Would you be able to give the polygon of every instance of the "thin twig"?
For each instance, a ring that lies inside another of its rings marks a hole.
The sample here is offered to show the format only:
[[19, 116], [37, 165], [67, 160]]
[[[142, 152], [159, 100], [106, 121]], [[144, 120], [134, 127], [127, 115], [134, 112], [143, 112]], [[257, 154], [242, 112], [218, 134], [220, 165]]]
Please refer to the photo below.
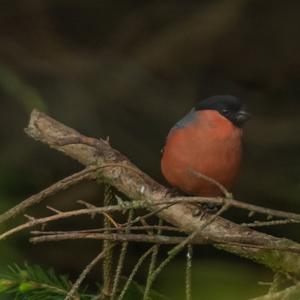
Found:
[[[31, 243], [54, 242], [66, 240], [86, 239], [97, 240], [105, 240], [103, 239], [125, 242], [123, 241], [134, 242], [150, 243], [161, 244], [178, 244], [186, 241], [187, 237], [180, 237], [160, 235], [155, 235], [151, 236], [146, 234], [124, 234], [126, 233], [119, 234], [113, 233], [109, 234], [97, 233], [91, 233], [87, 234], [73, 234], [49, 235], [41, 236], [30, 238]], [[257, 249], [262, 249], [284, 251], [294, 253], [300, 253], [300, 247], [279, 246], [274, 243], [269, 244], [263, 243], [258, 243], [257, 241], [245, 242], [241, 241], [236, 242], [236, 239], [225, 238], [220, 236], [218, 240], [211, 241], [208, 239], [203, 238], [189, 241], [189, 243], [201, 245], [209, 243], [213, 243], [217, 245], [228, 245], [238, 247]]]
[[79, 183], [84, 180], [90, 179], [94, 179], [94, 175], [95, 167], [89, 167], [81, 171], [73, 174], [57, 182], [49, 187], [38, 193], [29, 197], [14, 207], [4, 213], [0, 217], [0, 224], [6, 221], [9, 219], [14, 217], [19, 214], [32, 205], [40, 203], [43, 200], [58, 192], [68, 188]]
[[71, 300], [73, 296], [76, 292], [85, 278], [90, 273], [93, 268], [100, 260], [104, 258], [107, 252], [108, 251], [113, 247], [116, 245], [114, 244], [97, 255], [85, 268], [76, 281], [73, 285], [71, 289], [67, 295], [64, 300]]
[[[58, 214], [48, 217], [38, 219], [34, 219], [30, 221], [5, 232], [0, 236], [0, 240], [4, 239], [13, 234], [23, 230], [29, 228], [33, 227], [37, 225], [55, 221], [59, 219], [67, 218], [80, 215], [87, 214], [93, 214], [97, 213], [102, 214], [103, 212], [107, 212], [122, 211], [130, 209], [139, 208], [145, 208], [158, 205], [159, 204], [154, 204], [148, 201], [133, 201], [124, 203], [125, 204], [106, 207], [99, 207], [91, 209], [84, 209], [71, 211]], [[188, 200], [194, 203], [198, 201], [198, 197], [183, 197], [179, 198], [174, 198], [164, 202], [160, 205], [165, 205], [165, 203], [172, 203], [167, 205], [169, 206]], [[252, 236], [237, 237], [236, 241], [242, 241], [242, 239], [244, 243], [253, 243]], [[214, 241], [218, 241], [219, 237], [215, 235], [209, 237]], [[221, 201], [224, 203], [237, 205], [232, 200], [228, 201]], [[168, 208], [163, 206], [163, 207], [156, 211], [161, 211]], [[228, 242], [231, 238], [230, 236], [225, 236]], [[243, 205], [241, 202], [237, 201], [239, 205]], [[148, 216], [152, 214], [152, 213], [145, 215]], [[283, 213], [284, 214], [291, 214], [289, 213]], [[137, 222], [137, 219], [133, 220]]]
[[[51, 235], [55, 234], [74, 233], [95, 233], [99, 232], [99, 233], [107, 231], [110, 232], [116, 232], [125, 231], [129, 228], [128, 227], [120, 226], [122, 227], [114, 228], [115, 227], [109, 228], [89, 229], [84, 230], [68, 231], [37, 231], [37, 230], [29, 232], [34, 235], [44, 235], [51, 234]], [[130, 226], [130, 231], [142, 231], [155, 230], [159, 230], [175, 232], [184, 232], [182, 229], [171, 226], [163, 225], [164, 226], [154, 225], [148, 225], [146, 226]]]
[[[147, 280], [146, 282], [144, 294], [143, 296], [143, 300], [148, 300], [150, 297], [151, 284], [152, 284], [151, 280], [151, 276], [154, 270], [155, 270], [158, 253], [160, 245], [158, 244], [156, 244], [152, 254], [148, 272]], [[162, 218], [161, 220], [160, 218], [159, 221], [158, 225], [160, 228], [157, 233], [157, 235], [161, 235], [162, 229], [161, 229], [163, 222]], [[153, 236], [153, 231], [152, 234]]]
[[209, 203], [218, 205], [222, 205], [227, 204], [233, 207], [234, 207], [246, 210], [253, 212], [260, 213], [265, 215], [270, 216], [285, 218], [293, 220], [299, 220], [300, 222], [300, 214], [293, 213], [284, 211], [267, 208], [255, 205], [240, 201], [232, 199], [228, 199], [219, 197], [218, 198], [198, 197], [191, 196], [187, 197], [175, 197], [171, 198], [172, 202], [179, 200], [182, 204], [184, 200], [187, 203]]
[[[106, 299], [110, 296], [112, 287], [112, 261], [113, 251], [111, 246], [114, 245], [114, 241], [108, 240], [103, 240], [103, 251], [107, 251], [105, 257], [103, 261], [103, 285], [101, 293], [103, 295], [99, 298], [101, 299]], [[104, 197], [103, 204], [104, 206], [108, 206], [112, 204], [113, 195], [112, 191], [112, 187], [108, 184], [105, 184], [104, 189]], [[109, 215], [105, 213], [104, 216], [103, 224], [105, 228], [110, 228], [111, 226], [111, 217], [106, 217]]]
[[[127, 225], [132, 225], [137, 223], [141, 221], [142, 219], [144, 220], [158, 214], [162, 211], [176, 204], [177, 203], [170, 203], [166, 204], [164, 203], [160, 203], [160, 205], [164, 205], [164, 206], [154, 210], [151, 212], [141, 216], [136, 217], [134, 220], [132, 220], [130, 224]], [[157, 206], [157, 204], [156, 204], [153, 206]]]
[[[107, 164], [98, 166], [96, 165], [88, 167], [81, 171], [64, 178], [47, 188], [36, 194], [31, 196], [12, 208], [7, 211], [0, 216], [0, 224], [16, 216], [24, 211], [31, 206], [39, 203], [43, 200], [61, 191], [79, 183], [80, 182], [88, 179], [93, 180], [97, 178], [97, 170], [105, 168], [119, 167], [129, 169], [134, 172], [140, 176], [142, 176], [142, 172], [135, 168], [125, 165], [118, 163], [111, 163]], [[72, 143], [68, 144], [63, 145], [71, 145]]]
[[162, 270], [179, 252], [188, 244], [193, 241], [194, 238], [201, 232], [210, 224], [220, 215], [229, 208], [229, 205], [224, 205], [217, 213], [213, 215], [209, 218], [196, 230], [186, 238], [180, 243], [175, 246], [172, 250], [168, 252], [168, 256], [157, 268], [152, 274], [151, 277], [151, 284], [155, 280], [158, 275]]
[[[103, 212], [107, 212], [124, 211], [131, 209], [144, 208], [148, 208], [152, 206], [156, 206], [156, 203], [151, 203], [148, 201], [132, 201], [125, 204], [120, 205], [116, 205], [104, 207], [98, 207], [86, 209], [82, 209], [76, 210], [60, 213], [55, 214], [55, 215], [38, 219], [34, 219], [34, 218], [30, 221], [21, 225], [15, 227], [5, 232], [0, 235], [0, 240], [6, 239], [9, 236], [21, 231], [35, 226], [41, 224], [52, 222], [58, 220], [86, 214], [94, 216], [96, 214], [103, 214]], [[155, 212], [147, 214], [144, 218], [152, 216]], [[166, 206], [157, 210], [158, 212], [166, 208]], [[142, 218], [138, 218], [133, 221], [135, 223]], [[175, 205], [172, 203], [167, 206]]]
[[230, 205], [226, 204], [224, 206], [220, 208], [218, 212], [217, 212], [211, 216], [196, 230], [188, 236], [185, 240], [168, 252], [169, 255], [171, 256], [175, 254], [175, 255], [180, 251], [187, 245], [210, 224], [215, 221], [217, 217], [224, 213], [225, 211], [229, 209]]
[[192, 174], [209, 182], [216, 186], [224, 195], [227, 199], [232, 198], [232, 194], [219, 182], [212, 178], [202, 173], [196, 171], [192, 169], [189, 169], [189, 170]]
[[[114, 300], [116, 295], [119, 284], [120, 279], [125, 260], [125, 257], [127, 253], [128, 245], [128, 243], [130, 242], [126, 241], [122, 243], [120, 253], [116, 271], [115, 274], [113, 284], [111, 296], [111, 300]], [[133, 210], [130, 210], [129, 213], [127, 221], [129, 224], [133, 216]], [[130, 228], [128, 227], [126, 228], [125, 229], [125, 234], [127, 234], [130, 232]]]
[[[216, 198], [198, 197], [174, 197], [160, 203], [152, 203], [149, 201], [134, 201], [127, 203], [123, 206], [119, 205], [112, 207], [98, 207], [94, 209], [84, 209], [67, 212], [44, 218], [34, 220], [16, 227], [0, 235], [0, 240], [4, 239], [10, 235], [20, 231], [34, 226], [40, 224], [54, 221], [59, 219], [71, 217], [80, 215], [85, 214], [90, 214], [116, 211], [120, 211], [135, 208], [149, 208], [164, 205], [164, 206], [144, 216], [142, 218], [146, 218], [158, 213], [168, 208], [173, 205], [183, 203], [210, 203], [222, 205], [227, 204], [231, 206], [268, 215], [296, 220], [300, 221], [300, 215], [293, 213], [270, 209], [246, 203], [231, 199]], [[132, 224], [138, 222], [142, 217], [139, 217], [132, 221]]]
[[273, 294], [279, 291], [281, 285], [283, 280], [283, 274], [279, 272], [275, 272], [273, 276], [273, 280], [268, 291], [268, 294]]
[[47, 204], [46, 208], [53, 212], [57, 214], [60, 213], [61, 213], [63, 212], [59, 210], [52, 207], [48, 205]]
[[250, 299], [252, 300], [286, 300], [291, 299], [289, 300], [295, 299], [293, 300], [299, 299], [300, 288], [300, 284], [297, 284], [280, 291], [270, 294], [269, 293], [266, 295]]
[[258, 227], [273, 226], [280, 225], [291, 224], [300, 223], [300, 221], [299, 220], [286, 219], [284, 220], [263, 221], [255, 221], [251, 223], [244, 223], [240, 224], [241, 226], [246, 227], [252, 227], [250, 228]]
[[[138, 234], [134, 234], [130, 233], [126, 234], [124, 233], [120, 234], [114, 233], [79, 233], [75, 234], [69, 234], [47, 235], [34, 237], [30, 238], [30, 242], [35, 244], [45, 242], [54, 242], [66, 240], [88, 239], [93, 240], [104, 240], [130, 242], [157, 243], [155, 244], [177, 244], [185, 240], [187, 237], [180, 237], [160, 235]], [[194, 243], [201, 244], [206, 244], [208, 241], [204, 239], [202, 240], [198, 239]]]
[[192, 298], [192, 282], [191, 284], [192, 278], [192, 272], [191, 274], [192, 264], [193, 248], [191, 244], [189, 244], [188, 243], [187, 248], [186, 259], [187, 257], [186, 264], [186, 300], [191, 300]]
[[139, 259], [135, 265], [124, 286], [117, 300], [122, 300], [126, 293], [128, 288], [132, 281], [135, 275], [142, 264], [147, 257], [154, 251], [155, 247], [156, 246], [153, 246], [145, 252]]
[[43, 224], [55, 221], [60, 219], [64, 219], [76, 216], [83, 215], [103, 214], [103, 212], [109, 212], [122, 211], [135, 208], [145, 208], [149, 206], [149, 202], [138, 201], [134, 201], [129, 203], [125, 206], [119, 205], [114, 205], [105, 207], [101, 207], [86, 209], [82, 209], [65, 212], [56, 214], [51, 216], [33, 220], [13, 228], [7, 231], [0, 235], [0, 240], [2, 240], [13, 234], [40, 224]]

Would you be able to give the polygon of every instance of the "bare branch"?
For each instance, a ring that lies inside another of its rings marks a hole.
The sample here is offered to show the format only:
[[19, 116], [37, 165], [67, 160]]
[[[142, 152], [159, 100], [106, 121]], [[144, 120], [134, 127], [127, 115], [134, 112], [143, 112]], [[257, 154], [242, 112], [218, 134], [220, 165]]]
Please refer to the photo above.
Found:
[[194, 197], [173, 197], [172, 200], [173, 201], [179, 200], [181, 204], [185, 201], [188, 203], [210, 203], [218, 205], [228, 204], [230, 206], [262, 214], [269, 216], [284, 218], [288, 218], [287, 219], [300, 221], [300, 214], [299, 214], [272, 209], [259, 206], [236, 200], [232, 199], [220, 198], [222, 197], [216, 198]]
[[[117, 227], [100, 228], [94, 229], [67, 231], [31, 231], [31, 234], [36, 235], [44, 235], [55, 234], [76, 233], [89, 233], [106, 232], [104, 231], [113, 232], [120, 232], [125, 231], [128, 229], [128, 225], [127, 227], [122, 226], [122, 227], [115, 228]], [[160, 225], [148, 225], [144, 226], [130, 226], [130, 231], [149, 231], [155, 230], [168, 231], [179, 232], [183, 232], [180, 228], [172, 227], [174, 226]]]
[[[78, 234], [74, 233], [70, 234], [45, 235], [31, 238], [30, 237], [30, 242], [35, 244], [43, 242], [57, 241], [68, 240], [87, 239], [96, 240], [102, 240], [121, 241], [149, 243], [162, 244], [177, 244], [183, 242], [187, 237], [180, 237], [160, 235], [139, 234], [121, 233], [123, 234], [111, 233], [88, 233], [86, 234], [82, 233]], [[202, 243], [198, 239], [195, 243], [199, 244], [207, 244], [207, 241], [203, 240], [202, 239]]]
[[189, 168], [189, 172], [193, 174], [193, 175], [203, 179], [211, 183], [217, 187], [222, 193], [226, 198], [232, 198], [232, 194], [228, 192], [228, 190], [220, 183], [214, 179], [199, 172], [194, 171], [196, 170], [190, 169]]
[[158, 267], [154, 270], [150, 276], [149, 281], [151, 285], [155, 280], [159, 274], [163, 269], [168, 264], [173, 260], [175, 256], [183, 250], [186, 245], [191, 244], [194, 239], [209, 225], [213, 223], [217, 218], [219, 216], [229, 208], [230, 207], [226, 204], [213, 215], [210, 216], [204, 223], [186, 238], [169, 251], [168, 254], [167, 258], [163, 260]]
[[299, 220], [286, 219], [284, 220], [263, 221], [255, 221], [251, 223], [242, 223], [241, 226], [255, 228], [253, 227], [258, 227], [273, 226], [280, 225], [293, 224], [298, 223], [300, 222]]
[[[61, 234], [45, 235], [29, 238], [32, 243], [50, 242], [54, 242], [66, 240], [88, 239], [93, 240], [105, 240], [136, 242], [146, 243], [165, 244], [178, 244], [186, 241], [188, 237], [159, 235], [139, 234], [128, 234], [124, 233], [120, 234], [116, 233], [65, 233]], [[277, 250], [284, 251], [292, 253], [300, 253], [300, 247], [279, 246], [273, 245], [271, 246], [263, 244], [260, 244], [254, 241], [250, 244], [245, 242], [237, 242], [232, 239], [232, 241], [227, 238], [222, 240], [222, 237], [218, 237], [218, 241], [213, 242], [220, 245], [229, 245], [239, 247], [256, 249]], [[208, 239], [202, 238], [202, 240], [198, 237], [187, 241], [191, 244], [197, 244], [201, 245], [211, 243]]]
[[[98, 168], [97, 173], [97, 178], [112, 185], [131, 199], [140, 200], [145, 200], [155, 203], [160, 203], [169, 198], [167, 189], [162, 186], [141, 171], [123, 155], [112, 148], [106, 141], [85, 137], [74, 130], [58, 122], [46, 115], [35, 110], [31, 116], [30, 122], [26, 131], [30, 136], [56, 149], [77, 160], [86, 166], [94, 166]], [[242, 241], [246, 238], [252, 240], [273, 250], [250, 248], [231, 244], [221, 245], [215, 242], [215, 246], [222, 249], [266, 265], [274, 269], [280, 270], [284, 272], [296, 273], [300, 273], [300, 255], [274, 250], [277, 247], [290, 247], [298, 248], [298, 244], [291, 241], [270, 236], [239, 225], [217, 216], [216, 220], [207, 226], [196, 239], [203, 237], [208, 237], [210, 241], [214, 241], [221, 236], [225, 239], [230, 238]], [[206, 223], [211, 216], [203, 212], [200, 217], [193, 215], [193, 208], [185, 204], [177, 204], [162, 210], [158, 213], [159, 217], [188, 233], [195, 232], [201, 225]], [[287, 215], [283, 218], [289, 218], [299, 220], [299, 215]], [[102, 167], [109, 164], [114, 164], [110, 167]]]
[[[82, 209], [65, 212], [60, 213], [56, 213], [56, 214], [51, 216], [38, 219], [33, 219], [28, 222], [13, 228], [7, 231], [0, 235], [0, 240], [6, 239], [9, 236], [26, 229], [36, 226], [40, 224], [43, 224], [55, 221], [60, 219], [64, 219], [76, 216], [82, 215], [86, 215], [103, 214], [104, 212], [108, 212], [121, 211], [125, 209], [125, 210], [130, 208], [129, 204], [128, 207], [124, 207], [120, 205], [111, 205], [113, 206], [101, 207], [97, 207], [86, 209]], [[136, 207], [136, 208], [140, 207], [144, 207], [145, 203], [138, 201], [139, 202], [135, 202], [131, 203], [132, 207]]]

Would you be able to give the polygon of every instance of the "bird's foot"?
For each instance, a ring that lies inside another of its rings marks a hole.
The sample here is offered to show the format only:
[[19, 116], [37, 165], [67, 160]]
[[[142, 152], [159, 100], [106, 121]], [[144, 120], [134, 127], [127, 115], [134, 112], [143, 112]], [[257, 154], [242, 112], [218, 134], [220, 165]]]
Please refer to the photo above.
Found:
[[202, 210], [203, 208], [207, 213], [212, 214], [216, 213], [218, 211], [219, 207], [217, 204], [211, 203], [207, 203], [200, 205], [202, 206]]
[[195, 217], [199, 217], [204, 214], [206, 213], [211, 214], [213, 214], [217, 212], [219, 208], [219, 206], [215, 204], [211, 203], [207, 203], [203, 204], [195, 204], [195, 210], [193, 212], [193, 216]]

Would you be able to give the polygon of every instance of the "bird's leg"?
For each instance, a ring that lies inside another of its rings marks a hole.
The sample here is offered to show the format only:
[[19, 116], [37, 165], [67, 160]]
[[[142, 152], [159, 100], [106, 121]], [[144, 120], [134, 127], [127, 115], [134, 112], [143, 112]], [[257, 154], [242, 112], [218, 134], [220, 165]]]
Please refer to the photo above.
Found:
[[[175, 187], [171, 187], [168, 191], [168, 195], [171, 197], [190, 196], [192, 196], [188, 194], [179, 189], [180, 188]], [[196, 217], [201, 215], [203, 212], [203, 204], [191, 203], [189, 203], [189, 204], [193, 210], [192, 214]]]
[[200, 204], [201, 208], [205, 210], [207, 213], [212, 214], [217, 212], [219, 208], [219, 206], [217, 204], [208, 202], [209, 203]]
[[[201, 207], [206, 210], [206, 212], [211, 213], [216, 213], [218, 211], [219, 207], [219, 205], [216, 205], [218, 204], [207, 202], [209, 203], [201, 204]], [[231, 199], [233, 199], [233, 194], [227, 191], [226, 192], [224, 195], [226, 200]]]

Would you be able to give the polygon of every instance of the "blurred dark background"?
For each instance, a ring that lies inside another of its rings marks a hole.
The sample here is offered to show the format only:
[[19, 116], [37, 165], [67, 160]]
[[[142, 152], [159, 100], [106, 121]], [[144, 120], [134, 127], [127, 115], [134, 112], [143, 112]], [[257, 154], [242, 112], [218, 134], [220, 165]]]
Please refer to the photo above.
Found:
[[[160, 152], [169, 128], [199, 100], [215, 94], [230, 94], [238, 96], [246, 102], [253, 115], [252, 121], [245, 128], [245, 154], [241, 175], [234, 191], [236, 198], [269, 207], [300, 212], [300, 174], [300, 103], [300, 40], [299, 1], [224, 0], [196, 1], [100, 1], [34, 0], [20, 1], [2, 0], [0, 12], [0, 191], [0, 210], [4, 211], [34, 193], [81, 168], [77, 163], [28, 138], [23, 131], [33, 107], [42, 110], [87, 135], [98, 137], [110, 136], [111, 144], [125, 154], [144, 171], [164, 184], [159, 168]], [[258, 285], [258, 281], [271, 280], [272, 273], [261, 266], [208, 247], [196, 247], [193, 282], [195, 299], [246, 299], [264, 292], [266, 288]], [[28, 243], [28, 232], [1, 243], [0, 254], [0, 265], [25, 261], [53, 267], [60, 272], [67, 272], [74, 277], [93, 257], [101, 245], [95, 241], [83, 244], [75, 241], [34, 246]], [[101, 187], [91, 184], [83, 184], [47, 200], [54, 207], [65, 210], [77, 207], [76, 200], [81, 199], [98, 204], [102, 201]], [[155, 285], [157, 289], [176, 300], [184, 298], [184, 255], [167, 268]], [[278, 236], [285, 236], [299, 241], [299, 225], [286, 225], [265, 230]], [[78, 229], [95, 227], [98, 221], [81, 218], [63, 223], [64, 228]], [[144, 247], [136, 244], [129, 253], [127, 274]], [[228, 216], [239, 221], [245, 220], [246, 216], [236, 210]], [[45, 215], [49, 213], [42, 206], [29, 212], [34, 215]], [[96, 272], [93, 276], [96, 281], [100, 275]], [[21, 218], [8, 225], [13, 226]]]

